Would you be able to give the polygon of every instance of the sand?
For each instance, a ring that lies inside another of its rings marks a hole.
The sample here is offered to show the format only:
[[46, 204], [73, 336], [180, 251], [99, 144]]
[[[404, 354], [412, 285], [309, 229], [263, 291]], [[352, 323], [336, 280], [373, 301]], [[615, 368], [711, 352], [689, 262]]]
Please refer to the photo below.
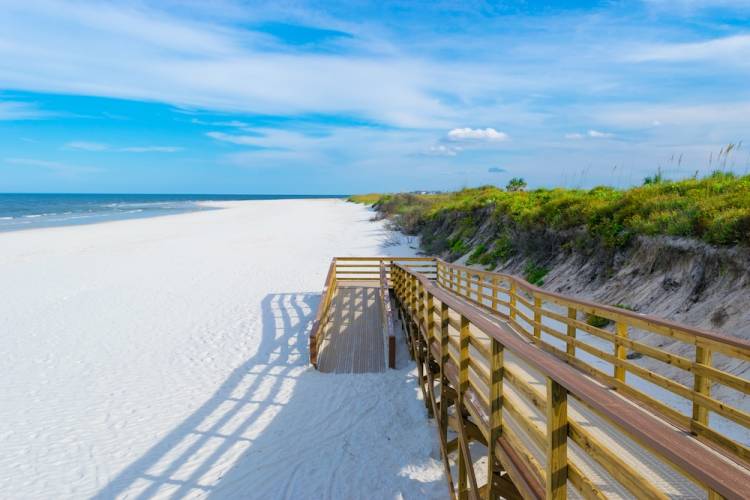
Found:
[[393, 245], [394, 236], [374, 221], [367, 209], [338, 200], [282, 200], [221, 203], [221, 209], [153, 218], [3, 233], [0, 241], [0, 498], [139, 498], [160, 497], [279, 498], [443, 498], [446, 493], [434, 427], [427, 421], [410, 366], [384, 374], [336, 375], [318, 373], [308, 365], [307, 337], [331, 256], [414, 253], [413, 249]]

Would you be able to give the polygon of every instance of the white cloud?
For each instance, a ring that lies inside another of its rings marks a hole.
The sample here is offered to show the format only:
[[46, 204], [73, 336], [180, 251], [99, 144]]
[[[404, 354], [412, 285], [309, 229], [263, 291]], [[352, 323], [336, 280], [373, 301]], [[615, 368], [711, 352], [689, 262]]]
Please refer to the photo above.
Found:
[[468, 141], [472, 140], [481, 141], [505, 141], [509, 139], [509, 137], [506, 133], [497, 131], [493, 128], [478, 129], [466, 128], [456, 128], [448, 131], [448, 139], [454, 141]]
[[65, 144], [65, 148], [68, 149], [87, 151], [104, 151], [109, 149], [109, 146], [107, 144], [94, 142], [84, 141], [72, 141]]
[[42, 168], [56, 172], [60, 174], [72, 174], [98, 172], [100, 168], [92, 167], [71, 165], [64, 163], [55, 161], [41, 160], [29, 158], [7, 158], [3, 161], [8, 164], [15, 165]]
[[139, 153], [157, 152], [160, 153], [172, 153], [182, 151], [183, 149], [182, 147], [170, 146], [138, 146], [134, 147], [126, 147], [120, 148], [116, 151]]
[[462, 149], [458, 147], [453, 147], [441, 144], [437, 144], [429, 147], [424, 153], [431, 156], [443, 156], [452, 157], [457, 155], [457, 153]]
[[239, 145], [249, 145], [258, 146], [259, 136], [255, 135], [240, 135], [228, 134], [223, 132], [215, 131], [207, 132], [205, 135], [219, 141], [226, 142]]
[[614, 136], [615, 135], [611, 133], [594, 130], [589, 130], [587, 133], [588, 136], [594, 138], [609, 138]]
[[72, 141], [65, 144], [64, 148], [75, 150], [95, 152], [109, 151], [110, 152], [147, 153], [152, 152], [161, 153], [172, 153], [182, 151], [184, 148], [173, 146], [141, 146], [119, 147], [113, 147], [105, 143], [86, 141]]
[[636, 62], [649, 62], [653, 61], [672, 62], [703, 61], [711, 62], [726, 61], [750, 65], [750, 35], [743, 34], [724, 37], [698, 42], [666, 44], [658, 44], [642, 47], [629, 55], [628, 60]]
[[592, 138], [596, 139], [601, 138], [609, 138], [614, 137], [614, 134], [591, 129], [584, 134], [582, 133], [571, 133], [565, 134], [565, 138], [571, 140], [579, 140], [587, 138]]
[[21, 120], [37, 119], [49, 116], [49, 114], [39, 109], [33, 104], [24, 102], [12, 101], [0, 101], [0, 121]]

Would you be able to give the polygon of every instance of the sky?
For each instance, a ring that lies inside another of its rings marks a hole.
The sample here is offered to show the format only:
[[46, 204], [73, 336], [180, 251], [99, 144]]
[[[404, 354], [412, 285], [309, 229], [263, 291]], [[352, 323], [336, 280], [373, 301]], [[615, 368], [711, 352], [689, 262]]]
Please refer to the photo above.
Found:
[[[718, 167], [744, 173], [750, 170], [750, 136], [750, 0], [514, 1], [348, 2], [134, 1], [0, 0], [0, 192], [344, 194], [367, 192], [456, 189], [485, 184], [505, 185], [511, 177], [523, 177], [531, 187], [588, 188], [603, 184], [627, 187], [660, 170], [670, 179], [706, 174]], [[740, 145], [725, 159], [720, 153], [727, 144]]]

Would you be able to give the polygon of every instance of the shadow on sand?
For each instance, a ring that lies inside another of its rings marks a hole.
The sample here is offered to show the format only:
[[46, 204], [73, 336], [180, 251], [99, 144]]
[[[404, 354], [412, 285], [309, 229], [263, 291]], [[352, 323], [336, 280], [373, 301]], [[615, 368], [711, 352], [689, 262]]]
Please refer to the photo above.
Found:
[[434, 430], [425, 425], [424, 411], [401, 372], [355, 375], [321, 374], [308, 365], [307, 339], [320, 295], [308, 293], [268, 294], [262, 302], [262, 337], [256, 354], [234, 370], [213, 396], [101, 489], [94, 498], [182, 498], [186, 497], [237, 498], [359, 498], [392, 497], [402, 491], [419, 498], [444, 497], [443, 477], [424, 473], [422, 469], [439, 470], [435, 462]]

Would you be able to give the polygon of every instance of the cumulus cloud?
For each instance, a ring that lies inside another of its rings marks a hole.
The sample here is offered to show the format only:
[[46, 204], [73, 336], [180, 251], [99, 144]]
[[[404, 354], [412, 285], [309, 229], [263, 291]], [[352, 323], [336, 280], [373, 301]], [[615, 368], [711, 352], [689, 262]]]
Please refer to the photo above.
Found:
[[504, 141], [509, 139], [509, 136], [505, 132], [498, 131], [493, 128], [477, 129], [473, 129], [468, 127], [466, 128], [457, 128], [453, 129], [448, 132], [448, 139], [455, 141]]

